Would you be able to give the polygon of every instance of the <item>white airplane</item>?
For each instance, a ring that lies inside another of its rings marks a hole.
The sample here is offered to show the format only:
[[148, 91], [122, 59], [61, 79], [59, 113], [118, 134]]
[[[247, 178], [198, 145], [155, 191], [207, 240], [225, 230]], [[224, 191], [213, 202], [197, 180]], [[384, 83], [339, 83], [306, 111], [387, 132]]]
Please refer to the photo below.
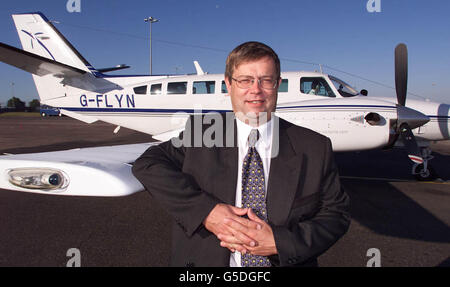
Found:
[[[12, 15], [22, 46], [22, 50], [0, 42], [0, 61], [32, 73], [42, 104], [58, 107], [63, 114], [88, 123], [102, 121], [121, 126], [150, 134], [156, 139], [162, 141], [177, 135], [184, 127], [188, 114], [231, 111], [231, 103], [224, 84], [224, 74], [206, 74], [196, 62], [197, 75], [113, 76], [103, 73], [124, 68], [123, 66], [105, 69], [94, 69], [42, 13], [29, 13]], [[410, 100], [406, 104], [407, 66], [407, 55], [406, 46], [402, 44], [396, 47], [396, 79], [397, 99], [368, 97], [360, 94], [344, 81], [330, 75], [314, 72], [283, 72], [276, 113], [280, 117], [328, 136], [332, 142], [334, 151], [353, 151], [384, 148], [396, 145], [405, 146], [414, 165], [412, 173], [423, 179], [429, 178], [430, 172], [428, 161], [432, 158], [429, 146], [430, 141], [449, 140], [449, 104]], [[96, 196], [122, 196], [143, 190], [143, 186], [131, 175], [131, 163], [152, 144], [137, 144], [107, 147], [88, 148], [54, 152], [0, 156], [0, 188], [21, 191], [50, 194]]]

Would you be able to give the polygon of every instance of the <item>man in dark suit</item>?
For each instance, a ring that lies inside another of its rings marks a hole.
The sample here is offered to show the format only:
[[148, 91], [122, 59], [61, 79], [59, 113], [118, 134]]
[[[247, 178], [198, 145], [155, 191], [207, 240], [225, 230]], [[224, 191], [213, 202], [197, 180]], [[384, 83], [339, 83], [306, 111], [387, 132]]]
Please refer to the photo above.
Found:
[[[317, 257], [328, 249], [347, 231], [350, 221], [348, 211], [349, 199], [340, 186], [337, 169], [334, 162], [330, 140], [315, 132], [292, 124], [272, 115], [276, 108], [278, 86], [281, 82], [279, 56], [269, 47], [259, 42], [247, 42], [236, 47], [227, 58], [225, 80], [231, 100], [234, 113], [191, 117], [179, 139], [175, 139], [150, 148], [134, 163], [133, 172], [146, 188], [168, 211], [174, 218], [171, 266], [317, 266]], [[212, 143], [203, 142], [195, 147], [196, 138], [204, 139], [213, 125], [222, 127], [215, 135]]]

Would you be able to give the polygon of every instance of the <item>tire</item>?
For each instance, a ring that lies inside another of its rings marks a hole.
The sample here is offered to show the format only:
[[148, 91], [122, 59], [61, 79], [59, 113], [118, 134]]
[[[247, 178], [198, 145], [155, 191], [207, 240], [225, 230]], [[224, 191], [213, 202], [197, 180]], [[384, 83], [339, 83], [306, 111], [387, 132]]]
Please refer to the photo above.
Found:
[[437, 178], [436, 174], [434, 170], [431, 166], [432, 165], [428, 164], [428, 168], [425, 172], [424, 170], [424, 166], [422, 163], [415, 168], [414, 173], [416, 173], [415, 176], [418, 181], [431, 181], [436, 179]]

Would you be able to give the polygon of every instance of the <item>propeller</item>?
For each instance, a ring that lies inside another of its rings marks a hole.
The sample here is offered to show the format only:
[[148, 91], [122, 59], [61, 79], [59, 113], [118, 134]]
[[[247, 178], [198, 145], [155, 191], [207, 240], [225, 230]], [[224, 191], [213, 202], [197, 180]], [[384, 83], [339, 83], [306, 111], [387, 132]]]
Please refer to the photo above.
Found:
[[408, 153], [408, 157], [414, 162], [419, 164], [423, 163], [423, 159], [415, 137], [412, 132], [411, 127], [415, 128], [424, 124], [429, 121], [428, 117], [417, 111], [405, 107], [407, 91], [408, 61], [407, 48], [405, 44], [401, 43], [395, 47], [395, 82], [398, 105], [397, 106], [397, 114], [398, 112], [397, 121], [397, 135], [398, 133]]
[[395, 51], [395, 82], [397, 98], [398, 104], [401, 106], [405, 106], [407, 89], [408, 65], [407, 52], [407, 48], [405, 44], [401, 43], [396, 46]]

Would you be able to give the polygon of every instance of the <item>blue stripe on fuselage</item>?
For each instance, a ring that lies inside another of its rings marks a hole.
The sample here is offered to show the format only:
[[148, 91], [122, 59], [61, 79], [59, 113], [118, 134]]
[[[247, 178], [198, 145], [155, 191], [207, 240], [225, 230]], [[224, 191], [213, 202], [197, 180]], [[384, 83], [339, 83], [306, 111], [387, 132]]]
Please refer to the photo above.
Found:
[[230, 112], [233, 110], [207, 110], [201, 109], [203, 110], [185, 109], [150, 109], [128, 108], [88, 108], [60, 107], [60, 109], [76, 112], [101, 112], [108, 113], [112, 112], [123, 113], [175, 113], [179, 112], [190, 113], [196, 113], [200, 112], [202, 113], [219, 112], [217, 113], [226, 112]]
[[[230, 112], [233, 110], [211, 110], [177, 109], [150, 109], [134, 108], [134, 102], [127, 102], [128, 108], [122, 107], [122, 97], [116, 99], [120, 103], [120, 107], [116, 108], [112, 108], [110, 104], [108, 104], [106, 96], [104, 99], [107, 105], [106, 109], [98, 107], [98, 102], [103, 102], [99, 94], [98, 99], [87, 99], [88, 102], [97, 102], [97, 108], [93, 107], [92, 108], [88, 107], [86, 102], [84, 102], [84, 107], [61, 107], [59, 108], [75, 112], [102, 112], [109, 113], [113, 112], [124, 113], [175, 113], [179, 112], [190, 113], [195, 113], [202, 112], [200, 113], [219, 112]], [[383, 108], [396, 109], [395, 106], [367, 105], [316, 105], [314, 106], [297, 106], [281, 107], [277, 107], [277, 110], [281, 110], [301, 108]], [[86, 101], [86, 98], [83, 99]], [[131, 97], [129, 100], [131, 101]]]

